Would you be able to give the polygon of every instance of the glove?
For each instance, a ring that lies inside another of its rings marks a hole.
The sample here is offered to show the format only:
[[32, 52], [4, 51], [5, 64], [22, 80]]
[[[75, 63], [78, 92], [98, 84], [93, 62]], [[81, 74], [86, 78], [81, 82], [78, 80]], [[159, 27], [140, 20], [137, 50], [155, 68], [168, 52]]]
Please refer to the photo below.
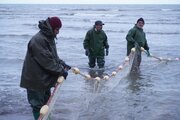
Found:
[[68, 74], [68, 73], [65, 69], [62, 76], [64, 77], [65, 80], [67, 78]]
[[106, 49], [106, 55], [107, 57], [109, 53], [109, 49]]
[[87, 48], [85, 51], [85, 55], [88, 56], [89, 56], [89, 50]]
[[147, 57], [150, 57], [150, 53], [148, 49], [147, 52]]
[[71, 68], [72, 67], [66, 64], [63, 65], [66, 70], [70, 70]]

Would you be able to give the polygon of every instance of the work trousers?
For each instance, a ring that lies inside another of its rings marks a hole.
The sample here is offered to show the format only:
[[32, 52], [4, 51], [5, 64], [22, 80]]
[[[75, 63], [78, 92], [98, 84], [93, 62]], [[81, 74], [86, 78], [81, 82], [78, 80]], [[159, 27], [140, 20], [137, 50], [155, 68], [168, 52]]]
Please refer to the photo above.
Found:
[[38, 120], [38, 118], [40, 115], [40, 110], [42, 106], [46, 104], [51, 94], [51, 93], [50, 89], [43, 92], [34, 91], [34, 90], [27, 89], [27, 95], [28, 101], [32, 108], [33, 115], [35, 120]]
[[104, 68], [105, 60], [104, 61], [104, 56], [89, 56], [91, 55], [88, 56], [89, 60], [89, 66], [90, 68], [94, 68], [96, 65], [96, 61], [99, 68]]

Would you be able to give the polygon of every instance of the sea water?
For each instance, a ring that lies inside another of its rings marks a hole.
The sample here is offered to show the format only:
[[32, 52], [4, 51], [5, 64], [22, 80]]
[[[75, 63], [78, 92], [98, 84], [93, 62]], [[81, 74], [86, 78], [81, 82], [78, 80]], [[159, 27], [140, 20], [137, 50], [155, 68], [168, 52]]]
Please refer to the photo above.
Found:
[[[19, 87], [22, 66], [27, 48], [27, 44], [31, 37], [39, 31], [38, 26], [38, 21], [43, 20], [50, 16], [57, 16], [61, 18], [63, 26], [56, 40], [59, 57], [72, 66], [77, 67], [84, 73], [88, 73], [88, 59], [83, 48], [83, 41], [87, 31], [93, 26], [96, 20], [102, 20], [105, 24], [103, 28], [107, 35], [110, 47], [109, 52], [109, 56], [105, 56], [105, 72], [109, 74], [123, 62], [126, 55], [126, 35], [129, 29], [133, 27], [139, 17], [143, 17], [145, 21], [144, 29], [151, 53], [157, 56], [167, 58], [173, 58], [180, 57], [180, 9], [180, 5], [54, 5], [10, 5], [0, 4], [0, 22], [1, 26], [0, 33], [0, 120], [33, 120], [32, 111], [27, 100], [26, 90]], [[95, 82], [85, 80], [81, 75], [75, 75], [70, 71], [67, 79], [61, 87], [57, 101], [51, 115], [53, 119], [62, 120], [179, 120], [180, 116], [180, 84], [179, 80], [180, 76], [180, 61], [161, 62], [153, 58], [150, 58], [143, 54], [142, 61], [139, 74], [134, 76], [128, 76], [128, 69], [124, 70], [111, 80], [102, 82], [98, 89], [94, 89]]]

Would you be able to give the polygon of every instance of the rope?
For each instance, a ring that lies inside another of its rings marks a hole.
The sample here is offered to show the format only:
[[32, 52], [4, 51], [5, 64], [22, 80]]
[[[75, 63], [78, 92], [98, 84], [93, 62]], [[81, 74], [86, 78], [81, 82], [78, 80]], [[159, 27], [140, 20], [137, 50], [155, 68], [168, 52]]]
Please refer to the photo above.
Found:
[[42, 106], [42, 108], [40, 110], [40, 115], [38, 119], [39, 120], [46, 120], [48, 117], [52, 108], [53, 108], [55, 102], [58, 96], [58, 94], [57, 94], [59, 90], [59, 89], [62, 84], [64, 80], [64, 77], [60, 76], [58, 79], [54, 89], [49, 99], [48, 98], [48, 103], [47, 101], [46, 105]]
[[[94, 78], [89, 75], [90, 74], [85, 74], [80, 71], [77, 67], [72, 67], [72, 69], [71, 69], [73, 73], [77, 75], [78, 74], [85, 78], [85, 80], [94, 80], [98, 83], [102, 80], [109, 80], [117, 75], [117, 73], [121, 72], [125, 67], [129, 65], [130, 60], [133, 59], [133, 56], [136, 50], [135, 48], [132, 48], [130, 53], [129, 56], [126, 56], [122, 64], [117, 67], [110, 75], [104, 75], [103, 78], [97, 77]], [[47, 119], [52, 107], [53, 107], [56, 100], [58, 94], [57, 93], [59, 89], [61, 84], [62, 84], [64, 80], [64, 76], [63, 78], [62, 76], [58, 78], [56, 85], [46, 105], [42, 106], [42, 108], [40, 110], [40, 118], [39, 116], [38, 120], [45, 120]], [[160, 61], [179, 61], [180, 59], [180, 58], [170, 59], [172, 58], [164, 58], [155, 56], [151, 54], [150, 53], [150, 57], [154, 58]], [[146, 50], [142, 47], [141, 46], [141, 51], [147, 54], [148, 54]]]
[[[158, 57], [151, 54], [150, 54], [149, 58], [150, 57], [154, 58], [160, 61], [179, 61], [180, 59], [180, 58], [168, 58]], [[142, 51], [148, 55], [147, 51], [142, 47], [141, 46], [141, 51]]]
[[122, 64], [117, 67], [110, 75], [103, 75], [103, 77], [102, 78], [98, 77], [96, 77], [94, 78], [89, 75], [90, 74], [85, 74], [80, 71], [77, 67], [74, 67], [71, 69], [74, 74], [78, 74], [85, 78], [85, 80], [95, 80], [99, 82], [102, 80], [109, 80], [117, 75], [117, 73], [122, 71], [127, 65], [128, 67], [129, 61], [131, 57], [135, 51], [135, 49], [134, 47], [131, 51], [130, 55], [126, 57], [125, 58], [125, 59]]
[[[117, 73], [121, 71], [127, 66], [129, 62], [136, 50], [137, 49], [133, 48], [132, 47], [130, 55], [126, 57], [125, 58], [124, 63], [123, 61], [122, 65], [118, 66], [119, 67], [110, 74], [112, 75], [104, 75], [103, 78], [98, 77], [92, 78], [89, 74], [85, 74], [80, 71], [77, 67], [73, 67], [72, 70], [72, 71], [74, 74], [78, 74], [85, 78], [87, 80], [94, 80], [98, 81], [103, 80], [108, 80], [115, 76], [116, 76]], [[154, 58], [160, 61], [179, 61], [180, 59], [180, 58], [174, 58], [176, 59], [168, 58], [164, 58], [155, 56], [151, 54], [150, 53], [150, 57]], [[145, 53], [148, 54], [146, 50], [142, 47], [140, 47], [140, 50]]]

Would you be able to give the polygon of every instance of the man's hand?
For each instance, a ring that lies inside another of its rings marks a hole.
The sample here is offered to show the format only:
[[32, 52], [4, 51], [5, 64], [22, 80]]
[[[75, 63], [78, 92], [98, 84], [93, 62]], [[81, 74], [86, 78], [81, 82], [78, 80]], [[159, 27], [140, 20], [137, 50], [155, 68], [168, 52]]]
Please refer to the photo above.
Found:
[[106, 49], [106, 55], [107, 57], [109, 53], [109, 49]]
[[89, 56], [89, 50], [87, 48], [85, 51], [85, 55], [88, 56]]
[[68, 74], [68, 73], [65, 69], [62, 76], [64, 77], [65, 80], [67, 78]]
[[147, 57], [150, 57], [150, 53], [148, 49], [147, 52]]
[[64, 64], [64, 68], [67, 70], [70, 70], [71, 68], [72, 67], [66, 64]]

